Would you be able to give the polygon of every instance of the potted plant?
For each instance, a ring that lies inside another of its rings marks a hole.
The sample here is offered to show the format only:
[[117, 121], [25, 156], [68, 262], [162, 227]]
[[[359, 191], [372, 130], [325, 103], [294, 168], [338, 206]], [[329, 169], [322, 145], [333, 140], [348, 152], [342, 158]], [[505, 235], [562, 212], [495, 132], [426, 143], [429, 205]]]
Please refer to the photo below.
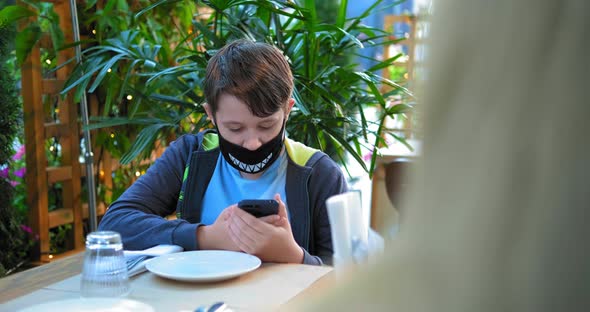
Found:
[[[384, 128], [385, 119], [400, 116], [412, 108], [407, 104], [388, 106], [388, 97], [401, 92], [411, 96], [411, 92], [392, 81], [382, 78], [377, 71], [389, 66], [396, 56], [365, 70], [359, 70], [354, 63], [344, 62], [357, 54], [357, 50], [369, 46], [382, 46], [392, 43], [387, 32], [361, 24], [361, 19], [377, 10], [382, 1], [378, 0], [361, 15], [346, 19], [347, 0], [341, 1], [338, 7], [335, 23], [325, 23], [318, 17], [315, 2], [310, 0], [296, 2], [251, 0], [226, 1], [222, 0], [199, 1], [194, 3], [163, 0], [137, 11], [134, 15], [104, 14], [104, 10], [115, 10], [113, 5], [101, 9], [91, 8], [95, 13], [88, 28], [103, 29], [97, 32], [92, 45], [84, 49], [83, 58], [64, 87], [63, 94], [75, 89], [77, 98], [84, 92], [94, 93], [102, 104], [100, 116], [93, 116], [91, 129], [126, 125], [123, 131], [133, 142], [121, 157], [121, 163], [128, 163], [137, 158], [147, 157], [157, 141], [165, 143], [179, 134], [210, 127], [201, 105], [204, 100], [201, 87], [207, 61], [214, 52], [230, 40], [244, 38], [271, 43], [279, 47], [289, 59], [295, 78], [294, 96], [296, 105], [286, 129], [290, 137], [307, 145], [329, 151], [335, 160], [346, 165], [348, 155], [358, 162], [367, 172], [372, 173], [375, 163], [375, 152], [368, 167], [361, 156], [383, 143], [385, 137], [392, 136], [397, 140], [405, 140]], [[380, 107], [377, 117], [365, 115], [367, 107]], [[380, 91], [383, 84], [390, 86], [393, 90], [386, 93]]]

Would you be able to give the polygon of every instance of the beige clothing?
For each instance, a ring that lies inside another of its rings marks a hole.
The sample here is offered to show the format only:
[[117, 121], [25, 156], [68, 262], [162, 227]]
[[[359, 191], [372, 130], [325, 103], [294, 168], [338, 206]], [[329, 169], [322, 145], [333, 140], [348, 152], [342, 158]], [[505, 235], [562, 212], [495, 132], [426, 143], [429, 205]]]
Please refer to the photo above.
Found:
[[590, 29], [590, 1], [486, 0], [448, 0], [435, 2], [435, 13], [431, 29], [432, 46], [427, 53], [432, 57], [422, 99], [425, 110], [423, 158], [413, 176], [414, 188], [404, 211], [399, 238], [388, 249], [387, 257], [367, 273], [358, 275], [308, 306], [311, 310], [382, 311], [590, 311], [590, 144], [590, 42], [588, 36]]

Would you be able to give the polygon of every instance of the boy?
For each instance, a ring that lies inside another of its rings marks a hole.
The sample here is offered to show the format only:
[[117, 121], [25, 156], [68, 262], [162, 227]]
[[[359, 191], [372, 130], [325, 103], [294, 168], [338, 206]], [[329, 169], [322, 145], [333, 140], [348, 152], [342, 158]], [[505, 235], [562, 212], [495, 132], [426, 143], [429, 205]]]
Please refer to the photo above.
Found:
[[[242, 251], [258, 256], [263, 261], [313, 264], [318, 265], [331, 261], [332, 247], [330, 227], [324, 201], [329, 197], [346, 191], [347, 186], [341, 170], [327, 155], [285, 137], [285, 126], [294, 103], [291, 94], [293, 90], [293, 77], [288, 63], [280, 51], [271, 45], [239, 39], [221, 48], [208, 64], [204, 87], [207, 102], [203, 107], [216, 128], [193, 135], [182, 136], [168, 147], [163, 155], [116, 201], [112, 204], [100, 223], [99, 230], [113, 230], [121, 233], [126, 249], [143, 249], [160, 244], [177, 244], [186, 250], [215, 249]], [[258, 219], [238, 208], [236, 203], [243, 199], [277, 199], [280, 213]], [[178, 219], [170, 221], [162, 218], [176, 211]]]

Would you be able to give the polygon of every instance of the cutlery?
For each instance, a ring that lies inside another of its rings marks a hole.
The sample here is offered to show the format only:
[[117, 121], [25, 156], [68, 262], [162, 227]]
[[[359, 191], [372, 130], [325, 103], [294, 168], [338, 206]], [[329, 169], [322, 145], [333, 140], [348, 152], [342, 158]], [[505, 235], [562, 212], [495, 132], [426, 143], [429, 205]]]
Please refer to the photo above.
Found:
[[151, 256], [145, 255], [141, 255], [143, 256], [138, 256], [129, 258], [126, 262], [127, 266], [127, 269], [130, 270], [138, 264], [145, 260], [149, 258], [151, 258]]
[[218, 303], [214, 303], [207, 311], [208, 312], [219, 312], [226, 311], [227, 305], [223, 302], [216, 302]]
[[213, 304], [208, 308], [205, 306], [201, 306], [197, 308], [194, 312], [231, 312], [231, 310], [229, 310], [227, 304], [223, 302], [217, 302]]

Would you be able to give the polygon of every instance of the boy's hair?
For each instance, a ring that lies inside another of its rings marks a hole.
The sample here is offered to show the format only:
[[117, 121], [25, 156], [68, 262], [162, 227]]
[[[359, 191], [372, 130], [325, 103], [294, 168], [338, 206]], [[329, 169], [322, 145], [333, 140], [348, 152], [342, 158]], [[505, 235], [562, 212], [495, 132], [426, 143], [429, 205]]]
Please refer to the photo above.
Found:
[[255, 116], [266, 117], [276, 112], [286, 104], [291, 96], [293, 89], [293, 76], [287, 60], [280, 50], [269, 44], [240, 39], [232, 42], [221, 48], [209, 61], [204, 82], [204, 91], [207, 102], [214, 114], [218, 110], [218, 98], [223, 94], [232, 95], [244, 102]]

